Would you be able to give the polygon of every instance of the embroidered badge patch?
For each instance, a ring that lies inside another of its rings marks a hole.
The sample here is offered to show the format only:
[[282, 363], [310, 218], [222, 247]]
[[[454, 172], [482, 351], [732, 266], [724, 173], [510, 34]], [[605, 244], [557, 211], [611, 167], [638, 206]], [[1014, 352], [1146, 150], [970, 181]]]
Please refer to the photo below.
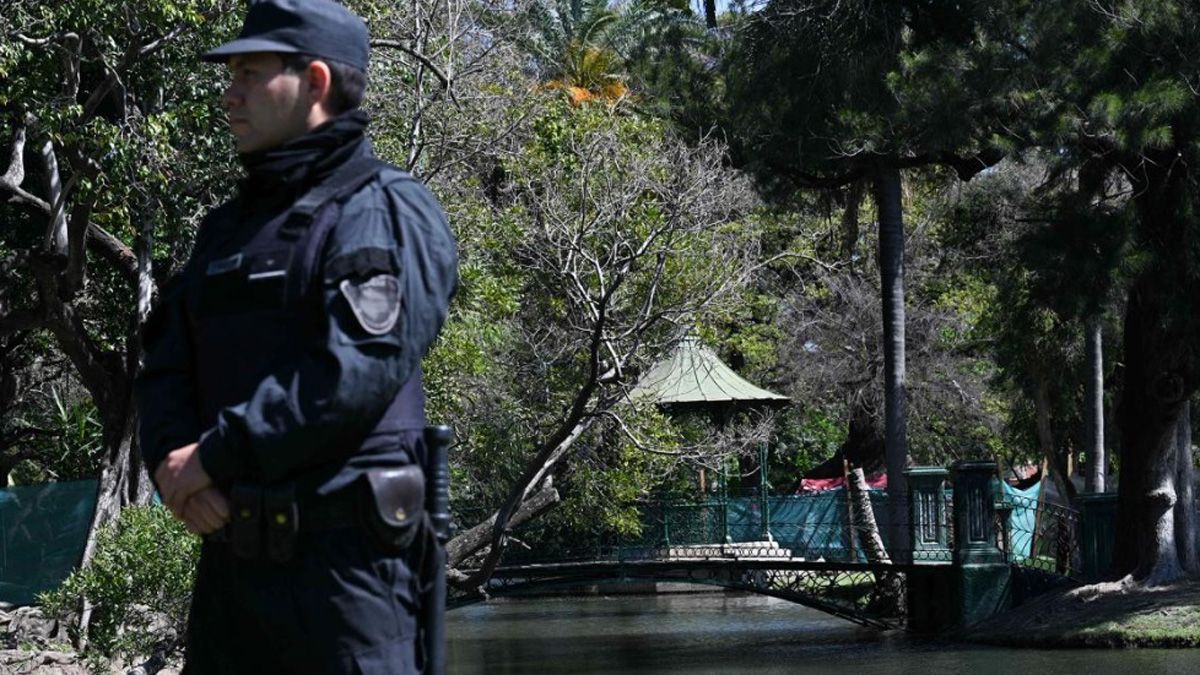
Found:
[[211, 261], [207, 267], [206, 272], [206, 276], [213, 276], [233, 271], [240, 268], [243, 258], [242, 253], [238, 253], [228, 257]]
[[396, 276], [380, 274], [364, 280], [343, 280], [338, 287], [347, 300], [355, 317], [364, 330], [373, 335], [382, 335], [392, 330], [398, 319], [401, 307], [401, 294], [400, 281]]

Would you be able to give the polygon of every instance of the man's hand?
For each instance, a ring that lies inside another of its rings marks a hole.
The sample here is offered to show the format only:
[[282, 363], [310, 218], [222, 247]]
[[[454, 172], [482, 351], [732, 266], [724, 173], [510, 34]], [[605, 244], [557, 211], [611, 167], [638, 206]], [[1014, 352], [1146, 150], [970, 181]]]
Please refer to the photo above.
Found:
[[198, 444], [194, 443], [172, 450], [160, 464], [155, 473], [155, 478], [163, 501], [178, 519], [185, 520], [184, 507], [190, 497], [211, 485], [211, 479], [199, 461], [197, 450]]
[[191, 532], [201, 535], [208, 534], [222, 528], [229, 520], [230, 514], [229, 503], [217, 488], [209, 487], [201, 490], [190, 497], [185, 504], [182, 520]]

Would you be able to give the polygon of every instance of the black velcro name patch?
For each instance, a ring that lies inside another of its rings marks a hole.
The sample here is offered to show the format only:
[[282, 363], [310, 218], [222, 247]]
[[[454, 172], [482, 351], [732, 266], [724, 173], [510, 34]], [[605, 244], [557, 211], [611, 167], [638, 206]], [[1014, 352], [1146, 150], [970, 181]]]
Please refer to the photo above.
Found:
[[384, 335], [393, 329], [399, 317], [401, 306], [401, 293], [400, 280], [394, 275], [380, 274], [364, 279], [345, 279], [339, 285], [342, 295], [346, 298], [355, 317], [366, 332], [372, 335]]

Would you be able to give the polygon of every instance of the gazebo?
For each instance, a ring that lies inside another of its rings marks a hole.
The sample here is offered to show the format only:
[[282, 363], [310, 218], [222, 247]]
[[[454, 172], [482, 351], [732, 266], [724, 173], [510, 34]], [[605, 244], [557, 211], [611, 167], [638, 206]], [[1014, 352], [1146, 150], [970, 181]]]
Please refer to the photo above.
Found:
[[[737, 374], [693, 334], [688, 334], [667, 357], [650, 368], [641, 378], [629, 394], [631, 399], [650, 398], [669, 413], [700, 412], [709, 414], [716, 424], [725, 425], [736, 412], [785, 406], [789, 398], [754, 385]], [[764, 495], [766, 488], [766, 445], [760, 448], [759, 483]], [[705, 489], [703, 470], [701, 476], [701, 490]]]
[[726, 423], [735, 412], [751, 409], [786, 405], [790, 398], [761, 388], [747, 381], [736, 373], [693, 335], [687, 335], [668, 357], [651, 367], [641, 378], [630, 393], [630, 398], [649, 397], [669, 412], [701, 411], [710, 413], [718, 423]]

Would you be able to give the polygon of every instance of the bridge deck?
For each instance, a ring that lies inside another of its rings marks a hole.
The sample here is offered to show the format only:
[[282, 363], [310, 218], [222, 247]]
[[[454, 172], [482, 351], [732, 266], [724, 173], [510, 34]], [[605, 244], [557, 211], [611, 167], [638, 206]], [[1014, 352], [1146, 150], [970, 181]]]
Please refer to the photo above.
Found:
[[[883, 629], [895, 628], [902, 623], [902, 617], [881, 615], [871, 607], [877, 578], [903, 575], [914, 565], [814, 560], [791, 556], [735, 557], [718, 555], [706, 557], [688, 557], [530, 562], [497, 568], [487, 586], [488, 594], [501, 594], [597, 582], [635, 580], [705, 584], [758, 593], [802, 604], [865, 626]], [[454, 605], [473, 601], [469, 598], [460, 598]]]
[[737, 557], [711, 556], [644, 559], [569, 561], [559, 561], [502, 566], [496, 569], [494, 576], [507, 578], [564, 575], [579, 576], [593, 573], [606, 576], [620, 570], [651, 572], [668, 569], [687, 570], [709, 570], [721, 568], [752, 570], [803, 570], [825, 572], [852, 571], [869, 572], [904, 572], [913, 567], [928, 567], [936, 565], [950, 565], [949, 561], [932, 563], [908, 564], [828, 561], [822, 560], [809, 560], [802, 557]]

